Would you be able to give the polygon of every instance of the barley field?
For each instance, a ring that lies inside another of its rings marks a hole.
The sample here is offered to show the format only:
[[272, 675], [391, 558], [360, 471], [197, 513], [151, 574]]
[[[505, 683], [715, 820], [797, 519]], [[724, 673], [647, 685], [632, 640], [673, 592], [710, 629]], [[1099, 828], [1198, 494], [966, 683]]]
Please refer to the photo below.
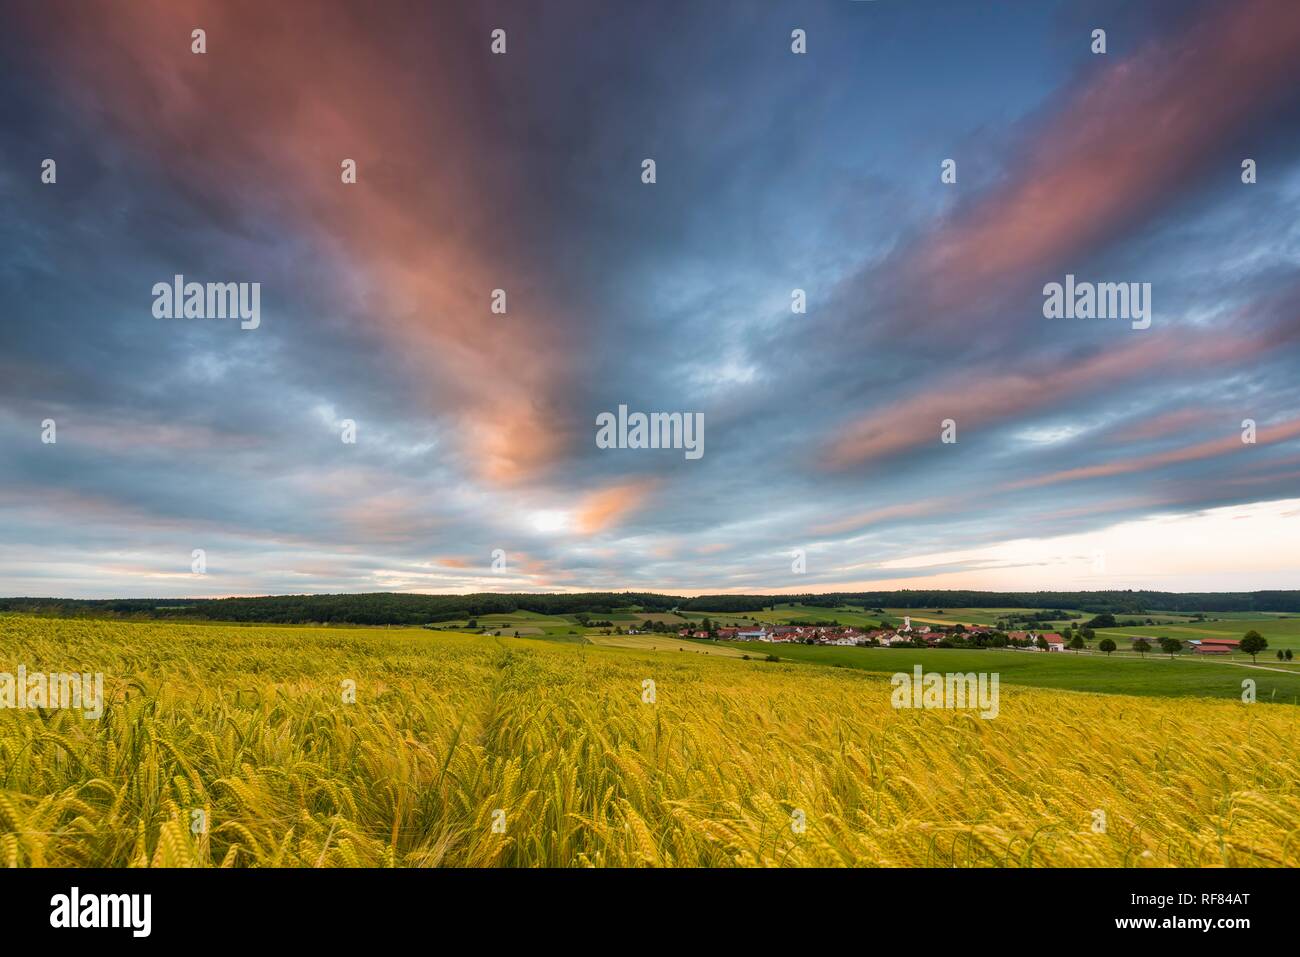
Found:
[[0, 671], [104, 672], [106, 705], [99, 721], [65, 710], [0, 709], [0, 862], [7, 866], [401, 866], [1294, 866], [1300, 863], [1300, 709], [1291, 705], [1087, 694], [1003, 685], [999, 717], [984, 721], [972, 712], [893, 710], [888, 678], [849, 669], [405, 629], [284, 628], [45, 619], [0, 616]]

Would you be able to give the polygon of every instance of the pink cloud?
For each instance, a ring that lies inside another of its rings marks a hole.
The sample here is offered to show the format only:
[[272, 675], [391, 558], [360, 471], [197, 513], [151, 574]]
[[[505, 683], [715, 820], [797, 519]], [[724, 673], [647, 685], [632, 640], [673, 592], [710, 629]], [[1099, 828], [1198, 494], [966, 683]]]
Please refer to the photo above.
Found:
[[1270, 354], [1275, 349], [1300, 337], [1300, 322], [1293, 316], [1259, 329], [1261, 309], [1245, 311], [1232, 326], [1199, 331], [1187, 330], [1136, 333], [1126, 339], [1124, 345], [1080, 359], [1045, 360], [992, 374], [986, 369], [949, 378], [935, 387], [894, 402], [849, 422], [827, 441], [822, 464], [831, 469], [845, 469], [938, 441], [942, 420], [950, 418], [958, 423], [959, 442], [962, 430], [1010, 421], [1081, 395], [1165, 370], [1175, 373], [1190, 368], [1205, 370], [1214, 366], [1229, 366]]
[[[486, 189], [481, 152], [461, 131], [475, 128], [481, 111], [458, 66], [399, 42], [381, 45], [355, 23], [355, 9], [319, 4], [306, 19], [297, 5], [236, 5], [208, 0], [185, 4], [139, 0], [130, 4], [78, 4], [62, 17], [34, 18], [30, 28], [50, 41], [60, 78], [133, 149], [160, 161], [174, 184], [228, 221], [274, 216], [308, 242], [312, 254], [326, 260], [320, 274], [339, 281], [339, 298], [366, 312], [367, 331], [387, 344], [406, 372], [427, 385], [429, 410], [447, 414], [480, 476], [502, 485], [529, 481], [555, 463], [573, 436], [560, 423], [577, 344], [567, 341], [558, 306], [539, 299], [528, 258], [510, 247], [510, 233], [478, 198]], [[208, 31], [208, 53], [198, 57], [190, 52], [190, 32], [198, 23]], [[358, 163], [358, 183], [342, 184], [340, 162], [347, 157]], [[507, 316], [490, 312], [492, 290], [507, 290]], [[446, 75], [437, 82], [408, 68], [410, 61]]]
[[1134, 420], [1112, 431], [1111, 436], [1116, 442], [1138, 442], [1169, 437], [1216, 421], [1220, 421], [1224, 418], [1198, 405], [1176, 409], [1157, 415]]
[[[1245, 0], [1216, 6], [1179, 35], [1154, 41], [1126, 59], [1098, 58], [1104, 65], [1074, 90], [1035, 134], [1021, 161], [1010, 168], [1003, 185], [963, 210], [904, 256], [902, 267], [911, 288], [922, 290], [938, 318], [1009, 283], [1017, 283], [1088, 249], [1165, 199], [1236, 129], [1300, 80], [1300, 5], [1291, 0]], [[1239, 171], [1232, 165], [1222, 175], [1232, 179]]]
[[[1064, 470], [1012, 483], [1008, 488], [1025, 488], [1157, 469], [1170, 465], [1233, 454], [1248, 454], [1254, 446], [1243, 443], [1241, 433], [1235, 429], [1223, 437], [1176, 449], [1147, 455], [1120, 459], [1101, 464]], [[1272, 426], [1257, 429], [1256, 445], [1267, 445], [1285, 442], [1300, 436], [1300, 418]]]

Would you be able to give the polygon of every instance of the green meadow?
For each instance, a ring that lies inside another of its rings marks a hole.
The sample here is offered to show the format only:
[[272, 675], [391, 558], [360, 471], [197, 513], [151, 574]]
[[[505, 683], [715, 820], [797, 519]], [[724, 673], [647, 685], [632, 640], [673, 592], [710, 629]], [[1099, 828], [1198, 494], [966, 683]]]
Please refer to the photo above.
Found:
[[510, 613], [497, 613], [474, 618], [435, 623], [434, 630], [450, 630], [454, 631], [475, 630], [468, 625], [471, 620], [488, 634], [509, 637], [515, 636], [582, 643], [584, 628], [570, 616], [553, 616], [525, 611], [518, 611]]
[[[1241, 699], [1243, 679], [1254, 679], [1258, 700], [1300, 704], [1300, 669], [1279, 670], [1187, 656], [1107, 657], [1102, 655], [1050, 653], [990, 649], [978, 650], [845, 647], [756, 642], [719, 642], [759, 658], [772, 654], [785, 661], [858, 669], [883, 674], [910, 672], [917, 663], [927, 672], [997, 672], [1002, 683], [1054, 689], [1159, 697], [1190, 696]], [[1261, 657], [1260, 665], [1272, 664]]]
[[[1235, 618], [1197, 622], [1190, 619], [1174, 624], [1106, 629], [1097, 631], [1098, 639], [1109, 635], [1122, 647], [1131, 643], [1131, 639], [1138, 636], [1171, 637], [1183, 641], [1213, 637], [1241, 639], [1248, 630], [1258, 631], [1268, 642], [1269, 648], [1258, 657], [1262, 664], [1266, 658], [1276, 662], [1275, 653], [1277, 649], [1300, 650], [1300, 617], [1271, 616], [1267, 617]], [[1167, 616], [1151, 615], [1156, 619], [1163, 619]]]

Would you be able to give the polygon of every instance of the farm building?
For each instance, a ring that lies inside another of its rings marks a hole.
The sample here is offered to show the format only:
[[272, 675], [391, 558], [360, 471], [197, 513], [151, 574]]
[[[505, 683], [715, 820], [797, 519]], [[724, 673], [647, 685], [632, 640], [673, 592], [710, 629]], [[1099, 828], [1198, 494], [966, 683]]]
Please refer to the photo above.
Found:
[[1037, 640], [1041, 637], [1048, 645], [1046, 651], [1053, 652], [1062, 652], [1066, 650], [1065, 639], [1057, 633], [1012, 632], [1010, 636], [1017, 637], [1023, 634], [1029, 642], [1028, 650], [1035, 651], [1043, 651], [1037, 645]]
[[1241, 642], [1237, 639], [1228, 639], [1210, 638], [1192, 642], [1195, 654], [1230, 654], [1238, 649]]

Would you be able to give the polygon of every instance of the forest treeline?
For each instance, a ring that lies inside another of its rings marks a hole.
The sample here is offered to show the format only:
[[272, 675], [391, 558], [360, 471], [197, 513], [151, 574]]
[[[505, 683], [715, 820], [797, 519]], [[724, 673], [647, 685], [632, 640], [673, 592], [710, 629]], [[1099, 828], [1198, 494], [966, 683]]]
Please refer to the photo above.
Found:
[[1148, 591], [1044, 592], [916, 591], [918, 590], [788, 595], [722, 595], [686, 597], [648, 593], [502, 594], [434, 595], [393, 593], [294, 595], [208, 599], [108, 599], [0, 598], [0, 612], [21, 612], [68, 617], [105, 617], [283, 623], [422, 624], [522, 611], [554, 615], [585, 613], [596, 616], [633, 605], [649, 612], [667, 612], [675, 608], [685, 612], [751, 613], [791, 602], [829, 608], [846, 605], [911, 609], [993, 608], [1076, 609], [1093, 614], [1145, 614], [1149, 612], [1300, 612], [1300, 590], [1208, 593], [1179, 593]]

